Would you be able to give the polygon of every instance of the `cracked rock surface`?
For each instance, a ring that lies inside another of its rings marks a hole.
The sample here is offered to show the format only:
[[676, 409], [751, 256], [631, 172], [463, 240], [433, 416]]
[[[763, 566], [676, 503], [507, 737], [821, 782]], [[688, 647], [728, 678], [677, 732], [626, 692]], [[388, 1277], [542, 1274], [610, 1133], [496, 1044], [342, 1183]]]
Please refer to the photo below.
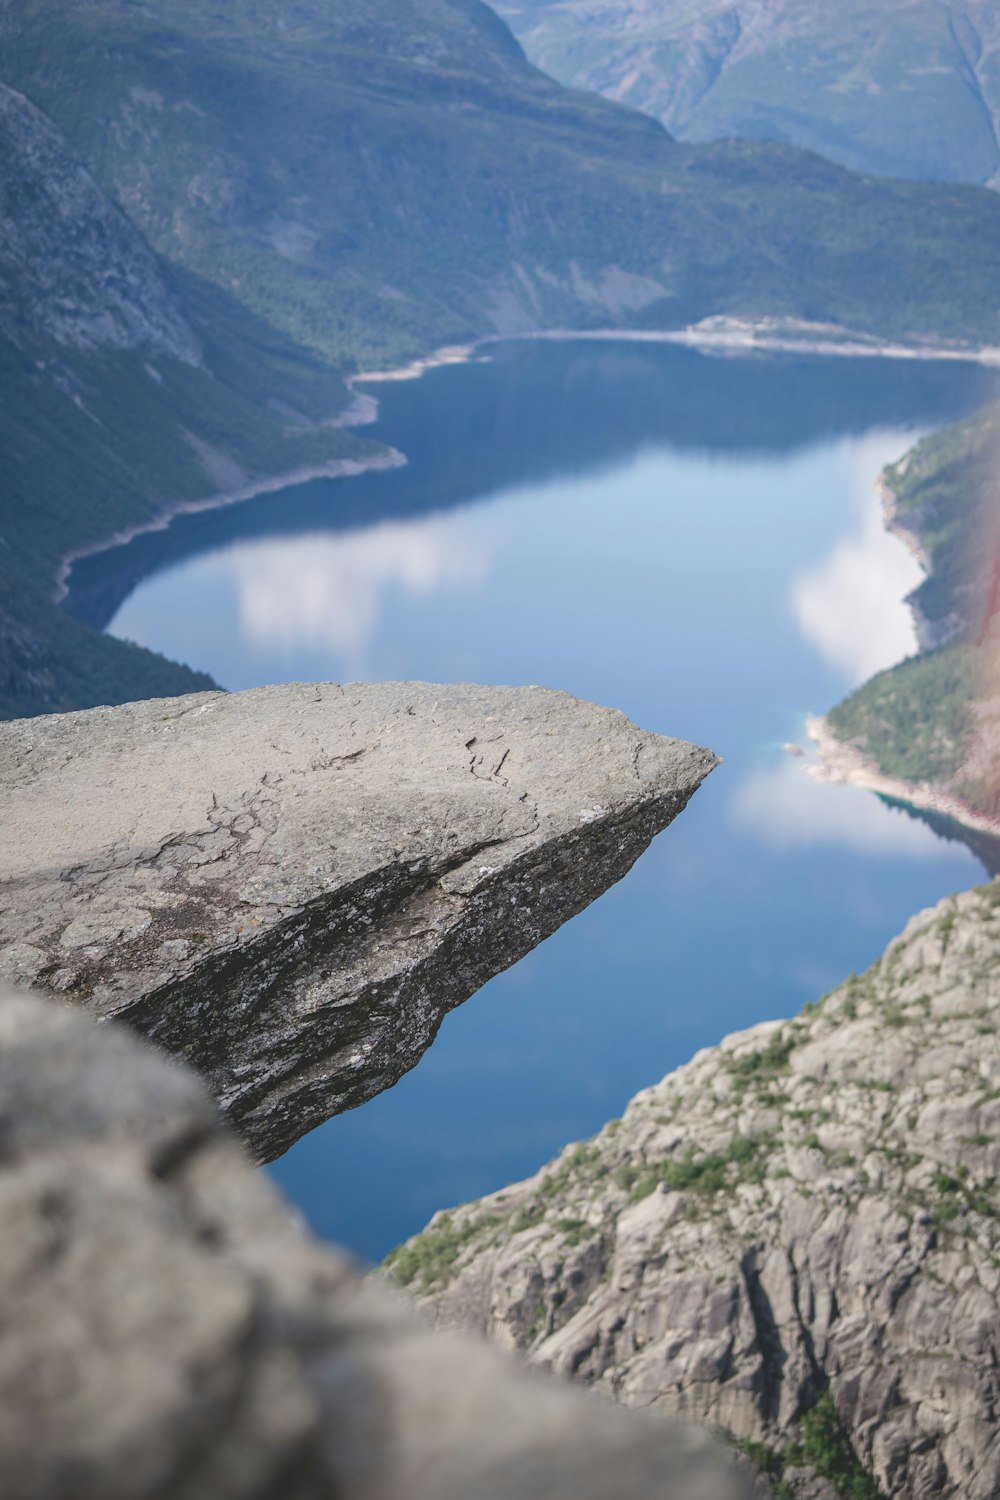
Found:
[[592, 1142], [571, 1147], [534, 1178], [437, 1218], [394, 1257], [391, 1268], [446, 1325], [475, 1329], [543, 1365], [603, 1389], [628, 1405], [657, 1408], [721, 1426], [751, 1444], [785, 1494], [830, 1500], [838, 1496], [994, 1500], [1000, 1491], [1000, 1055], [1000, 882], [920, 913], [867, 974], [850, 980], [800, 1017], [733, 1035], [641, 1094]]
[[466, 1500], [609, 1500], [745, 1500], [744, 1482], [710, 1441], [693, 1431], [618, 1409], [514, 1363], [473, 1338], [434, 1334], [385, 1288], [364, 1282], [345, 1258], [309, 1237], [262, 1174], [253, 1170], [195, 1075], [115, 1025], [98, 1027], [67, 1005], [0, 986], [0, 1489], [5, 1500]]
[[271, 1159], [319, 1122], [393, 1084], [431, 1044], [443, 1016], [623, 876], [656, 833], [672, 820], [717, 761], [709, 751], [640, 731], [620, 714], [547, 689], [400, 684], [298, 684], [231, 694], [212, 693], [0, 724], [0, 977], [61, 992], [100, 1019], [119, 1017], [204, 1073], [223, 1109], [261, 1159]]

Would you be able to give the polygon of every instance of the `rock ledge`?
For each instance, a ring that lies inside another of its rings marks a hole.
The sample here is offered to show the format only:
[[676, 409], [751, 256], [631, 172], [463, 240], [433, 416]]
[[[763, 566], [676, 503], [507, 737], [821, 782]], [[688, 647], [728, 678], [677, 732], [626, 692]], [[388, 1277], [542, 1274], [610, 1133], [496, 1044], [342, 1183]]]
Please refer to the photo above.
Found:
[[202, 694], [0, 725], [0, 978], [59, 991], [100, 1019], [119, 1017], [205, 1073], [221, 1106], [261, 1159], [271, 1159], [314, 1125], [390, 1086], [423, 1055], [445, 1014], [623, 876], [654, 835], [674, 818], [716, 761], [710, 752], [640, 731], [620, 714], [544, 689], [404, 684], [272, 686], [240, 694]]

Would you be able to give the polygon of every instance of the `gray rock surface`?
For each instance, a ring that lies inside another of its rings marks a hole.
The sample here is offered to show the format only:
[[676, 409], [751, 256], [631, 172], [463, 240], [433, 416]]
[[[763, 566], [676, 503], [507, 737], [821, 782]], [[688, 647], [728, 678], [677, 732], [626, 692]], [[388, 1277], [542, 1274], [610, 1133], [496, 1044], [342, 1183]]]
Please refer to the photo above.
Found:
[[101, 1018], [119, 1016], [205, 1073], [218, 1100], [260, 1157], [271, 1158], [316, 1124], [391, 1085], [423, 1055], [445, 1014], [623, 876], [654, 835], [680, 811], [716, 759], [709, 752], [642, 732], [621, 715], [542, 688], [288, 685], [237, 694], [203, 694], [0, 725], [0, 978], [56, 989]]
[[475, 1339], [435, 1335], [386, 1289], [365, 1283], [342, 1257], [308, 1237], [261, 1173], [252, 1170], [195, 1076], [115, 1026], [97, 1027], [67, 1005], [0, 987], [0, 1494], [11, 1500], [361, 1500], [741, 1500], [744, 1482], [703, 1436], [596, 1401], [551, 1378], [523, 1370]]
[[[734, 1035], [632, 1100], [623, 1118], [523, 1183], [436, 1219], [394, 1259], [395, 1274], [421, 1296], [441, 1325], [475, 1328], [538, 1363], [604, 1389], [626, 1404], [686, 1414], [767, 1446], [792, 1495], [994, 1499], [1000, 1492], [1000, 1047], [1000, 884], [995, 883], [916, 916], [867, 975], [851, 979], [801, 1017]], [[805, 1461], [826, 1403], [815, 1404], [827, 1382], [842, 1430], [844, 1462], [857, 1488], [840, 1490]], [[878, 1483], [865, 1490], [861, 1467]]]

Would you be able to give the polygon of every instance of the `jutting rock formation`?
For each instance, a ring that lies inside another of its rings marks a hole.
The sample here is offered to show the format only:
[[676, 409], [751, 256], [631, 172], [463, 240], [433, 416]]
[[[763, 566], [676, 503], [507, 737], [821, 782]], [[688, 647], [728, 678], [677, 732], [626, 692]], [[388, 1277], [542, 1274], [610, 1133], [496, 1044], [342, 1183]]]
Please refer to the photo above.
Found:
[[113, 1025], [98, 1027], [67, 1005], [0, 986], [0, 1489], [6, 1500], [381, 1500], [522, 1500], [530, 1494], [560, 1500], [746, 1500], [745, 1481], [707, 1438], [655, 1419], [622, 1412], [535, 1372], [525, 1371], [474, 1339], [434, 1334], [384, 1288], [366, 1284], [340, 1255], [310, 1238], [225, 1129], [203, 1085], [192, 1073]]
[[435, 687], [424, 684], [310, 685], [265, 688], [233, 695], [209, 693], [0, 725], [0, 977], [61, 992], [99, 1019], [119, 1017], [205, 1073], [217, 1100], [260, 1158], [271, 1158], [329, 1115], [360, 1103], [395, 1082], [431, 1044], [443, 1016], [623, 876], [648, 843], [682, 808], [716, 760], [710, 752], [640, 731], [621, 715], [542, 688]]
[[731, 1430], [784, 1494], [811, 1497], [992, 1500], [1000, 1493], [1000, 1190], [1000, 884], [993, 883], [916, 916], [879, 962], [793, 1021], [761, 1025], [729, 1038], [632, 1100], [623, 1118], [521, 1184], [437, 1218], [391, 1260], [396, 1278], [409, 1284], [443, 1325], [479, 1330], [537, 1363], [602, 1388], [628, 1405], [657, 1408]]

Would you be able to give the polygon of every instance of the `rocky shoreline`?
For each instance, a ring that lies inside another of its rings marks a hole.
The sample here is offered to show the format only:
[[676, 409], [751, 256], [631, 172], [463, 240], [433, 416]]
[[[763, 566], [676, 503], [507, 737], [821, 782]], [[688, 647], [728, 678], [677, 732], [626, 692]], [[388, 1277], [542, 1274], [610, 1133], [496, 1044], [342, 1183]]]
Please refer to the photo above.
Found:
[[834, 327], [770, 319], [751, 321], [714, 315], [678, 329], [591, 328], [532, 329], [482, 337], [467, 344], [444, 346], [430, 354], [399, 367], [352, 375], [349, 385], [416, 379], [436, 368], [471, 362], [493, 345], [514, 342], [626, 342], [653, 345], [682, 345], [702, 352], [739, 355], [760, 352], [839, 357], [971, 362], [1000, 368], [1000, 347], [920, 343], [916, 344], [894, 343], [856, 336]]
[[858, 749], [840, 739], [821, 715], [807, 718], [807, 732], [818, 753], [819, 762], [805, 766], [809, 775], [821, 782], [852, 785], [948, 818], [974, 832], [1000, 839], [1000, 819], [976, 811], [961, 799], [949, 796], [931, 783], [902, 781], [884, 775], [873, 760]]
[[484, 344], [513, 340], [610, 341], [683, 345], [707, 353], [736, 354], [761, 352], [840, 357], [972, 362], [990, 366], [1000, 366], [1000, 348], [992, 346], [970, 346], [922, 343], [916, 345], [860, 338], [831, 326], [818, 328], [808, 324], [773, 320], [748, 321], [721, 316], [709, 317], [696, 324], [673, 330], [597, 329], [563, 329], [528, 331], [479, 341]]
[[[931, 560], [918, 535], [901, 524], [898, 513], [898, 497], [882, 475], [875, 481], [875, 490], [881, 501], [883, 526], [900, 540], [926, 574], [930, 572]], [[918, 637], [920, 638], [922, 630], [926, 630], [927, 623], [918, 610], [913, 610]]]

